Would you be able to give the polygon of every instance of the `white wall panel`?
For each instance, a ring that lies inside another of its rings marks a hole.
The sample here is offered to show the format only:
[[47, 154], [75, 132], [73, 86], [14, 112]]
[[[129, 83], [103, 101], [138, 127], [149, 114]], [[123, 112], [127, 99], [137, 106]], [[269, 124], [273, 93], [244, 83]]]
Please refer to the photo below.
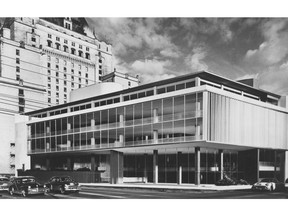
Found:
[[225, 96], [213, 93], [210, 93], [210, 101], [208, 101], [208, 112], [211, 113], [209, 122], [211, 123], [210, 127], [208, 139], [210, 141], [220, 142], [230, 144], [234, 144], [253, 147], [280, 149], [287, 149], [287, 114], [282, 112], [259, 106]]

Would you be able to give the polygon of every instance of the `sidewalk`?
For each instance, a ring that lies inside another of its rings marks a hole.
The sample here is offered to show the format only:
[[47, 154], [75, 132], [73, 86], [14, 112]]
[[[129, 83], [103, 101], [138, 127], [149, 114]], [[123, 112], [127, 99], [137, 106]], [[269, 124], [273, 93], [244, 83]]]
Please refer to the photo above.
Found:
[[218, 186], [210, 184], [195, 185], [191, 184], [183, 184], [179, 185], [175, 184], [167, 184], [139, 183], [127, 183], [119, 184], [99, 183], [80, 183], [81, 186], [90, 187], [99, 187], [120, 188], [127, 188], [142, 189], [163, 190], [173, 190], [178, 191], [176, 190], [183, 191], [225, 191], [246, 190], [250, 190], [252, 186], [250, 185], [240, 185], [222, 186]]

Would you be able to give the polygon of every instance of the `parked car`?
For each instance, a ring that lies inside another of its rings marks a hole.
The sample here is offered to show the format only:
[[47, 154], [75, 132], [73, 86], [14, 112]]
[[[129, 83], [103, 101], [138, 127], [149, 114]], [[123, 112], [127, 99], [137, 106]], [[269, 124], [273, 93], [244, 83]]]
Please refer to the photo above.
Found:
[[31, 176], [22, 176], [20, 177], [14, 177], [10, 179], [9, 187], [9, 191], [10, 195], [18, 194], [21, 195], [25, 197], [28, 195], [33, 194], [43, 194], [45, 193], [44, 186], [36, 181], [35, 177]]
[[8, 191], [9, 187], [9, 178], [5, 177], [1, 177], [0, 175], [0, 191]]
[[274, 178], [265, 178], [260, 181], [254, 184], [253, 185], [251, 189], [253, 190], [268, 191], [272, 191], [276, 190], [278, 191], [285, 190], [285, 184], [281, 182]]
[[79, 183], [74, 180], [69, 176], [54, 176], [46, 183], [44, 185], [46, 192], [59, 192], [62, 194], [64, 194], [66, 192], [79, 192], [81, 188], [80, 189]]

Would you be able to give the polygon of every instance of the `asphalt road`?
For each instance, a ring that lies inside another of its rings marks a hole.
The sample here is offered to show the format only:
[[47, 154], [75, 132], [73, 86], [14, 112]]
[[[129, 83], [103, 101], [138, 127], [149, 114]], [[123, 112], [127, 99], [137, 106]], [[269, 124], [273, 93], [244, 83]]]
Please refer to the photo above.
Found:
[[32, 195], [24, 198], [18, 195], [11, 196], [6, 192], [0, 191], [0, 199], [288, 199], [288, 192], [256, 192], [248, 190], [239, 191], [189, 191], [155, 190], [141, 189], [109, 188], [104, 188], [99, 187], [95, 188], [91, 187], [83, 187], [79, 194], [73, 193], [65, 194], [51, 193], [43, 195]]

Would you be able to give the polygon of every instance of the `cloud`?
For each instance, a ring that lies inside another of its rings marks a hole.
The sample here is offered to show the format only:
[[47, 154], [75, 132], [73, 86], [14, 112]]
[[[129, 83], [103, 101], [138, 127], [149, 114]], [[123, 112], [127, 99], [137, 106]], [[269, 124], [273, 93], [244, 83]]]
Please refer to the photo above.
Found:
[[208, 66], [205, 62], [204, 59], [206, 58], [207, 54], [207, 53], [203, 48], [199, 47], [193, 49], [193, 54], [188, 55], [185, 59], [185, 62], [188, 67], [194, 71], [208, 70]]
[[288, 38], [288, 32], [287, 28], [288, 20], [286, 19], [273, 19], [263, 24], [262, 33], [265, 39], [259, 46], [257, 49], [252, 50], [248, 50], [245, 56], [244, 60], [249, 64], [268, 66], [279, 63], [287, 56], [288, 52], [288, 48], [287, 44]]
[[143, 83], [147, 83], [170, 78], [175, 77], [175, 75], [173, 74], [169, 74], [165, 67], [167, 67], [171, 65], [171, 61], [161, 61], [154, 59], [152, 60], [147, 60], [143, 61], [137, 60], [130, 65], [130, 69], [133, 74], [139, 74], [141, 79], [142, 84]]
[[172, 48], [167, 48], [162, 50], [161, 49], [160, 54], [165, 57], [175, 58], [179, 58], [181, 54], [180, 53], [179, 51]]

